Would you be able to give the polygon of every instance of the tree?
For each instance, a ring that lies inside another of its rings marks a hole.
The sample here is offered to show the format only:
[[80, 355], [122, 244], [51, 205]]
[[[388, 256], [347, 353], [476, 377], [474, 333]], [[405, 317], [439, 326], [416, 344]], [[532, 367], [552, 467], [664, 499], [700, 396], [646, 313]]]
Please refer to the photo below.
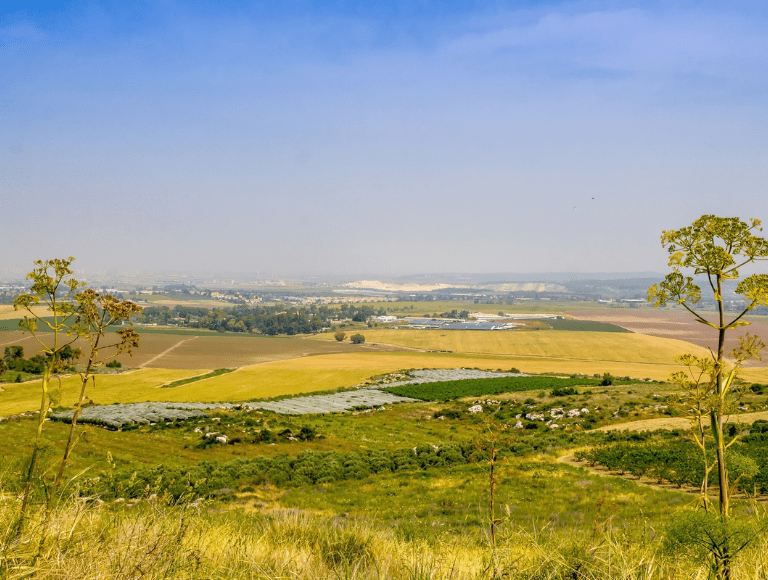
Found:
[[351, 335], [350, 339], [353, 344], [362, 344], [366, 341], [364, 335], [358, 333]]
[[334, 334], [334, 336], [335, 340], [340, 342], [344, 340], [346, 337], [346, 333], [339, 331]]
[[23, 358], [24, 352], [23, 346], [17, 346], [6, 346], [4, 350], [4, 354], [3, 358], [6, 364], [10, 364], [12, 361]]
[[82, 356], [82, 351], [79, 347], [73, 349], [71, 346], [67, 345], [59, 352], [59, 359], [64, 367], [70, 366], [78, 359]]
[[[708, 510], [706, 483], [708, 473], [716, 466], [719, 489], [719, 518], [727, 533], [731, 494], [737, 482], [730, 482], [726, 452], [737, 439], [740, 433], [726, 433], [724, 426], [740, 393], [739, 371], [746, 360], [759, 357], [760, 351], [765, 345], [761, 339], [748, 333], [739, 338], [739, 346], [730, 353], [730, 360], [725, 357], [725, 340], [727, 332], [749, 324], [743, 317], [757, 306], [768, 305], [768, 274], [754, 274], [741, 278], [740, 268], [768, 258], [768, 241], [754, 233], [762, 231], [760, 220], [752, 219], [747, 224], [738, 218], [723, 218], [705, 214], [691, 225], [678, 230], [663, 231], [661, 238], [662, 246], [670, 253], [669, 266], [673, 269], [662, 282], [648, 289], [648, 299], [657, 307], [671, 303], [680, 305], [690, 312], [697, 321], [712, 328], [717, 335], [717, 350], [710, 349], [710, 357], [683, 355], [677, 359], [689, 369], [675, 374], [670, 379], [682, 387], [682, 401], [692, 420], [692, 438], [701, 451], [704, 459], [705, 474], [702, 489], [704, 510]], [[701, 301], [702, 289], [692, 276], [683, 275], [684, 269], [703, 279], [712, 295], [717, 313], [715, 322], [708, 320], [696, 306]], [[729, 282], [738, 281], [734, 291], [743, 297], [745, 304], [742, 311], [726, 321], [723, 288]], [[719, 578], [729, 578], [732, 553], [726, 544], [718, 554], [712, 553], [717, 563], [715, 575]], [[714, 464], [707, 459], [707, 436], [710, 432], [715, 454]]]
[[4, 374], [8, 369], [4, 359], [0, 359], [0, 375]]

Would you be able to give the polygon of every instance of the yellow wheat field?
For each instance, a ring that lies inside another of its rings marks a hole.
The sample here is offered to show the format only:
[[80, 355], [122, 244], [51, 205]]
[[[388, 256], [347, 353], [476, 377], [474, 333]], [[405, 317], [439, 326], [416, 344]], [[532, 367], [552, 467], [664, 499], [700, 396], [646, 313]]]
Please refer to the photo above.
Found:
[[[635, 334], [580, 332], [502, 332], [380, 330], [365, 333], [368, 340], [449, 350], [467, 349], [465, 353], [452, 353], [359, 351], [298, 358], [242, 367], [231, 373], [173, 388], [160, 388], [164, 383], [201, 374], [206, 370], [143, 369], [118, 375], [99, 375], [95, 389], [89, 388], [89, 395], [96, 404], [104, 404], [152, 401], [219, 402], [235, 402], [314, 392], [354, 386], [376, 375], [412, 368], [471, 368], [508, 370], [513, 367], [527, 373], [598, 374], [608, 372], [614, 375], [664, 380], [681, 367], [674, 363], [674, 355], [685, 352], [703, 352], [697, 347], [681, 341]], [[0, 416], [39, 408], [40, 380], [26, 384], [0, 384]], [[59, 404], [69, 406], [77, 399], [78, 377], [69, 377], [62, 380]], [[768, 382], [768, 367], [744, 369], [743, 377], [750, 382]], [[491, 354], [472, 353], [473, 349]]]
[[[22, 310], [18, 311], [15, 311], [13, 305], [0, 305], [0, 320], [19, 319], [23, 317], [26, 311]], [[35, 313], [41, 316], [47, 316], [49, 312], [47, 308], [39, 307], [35, 307], [33, 310]]]
[[[118, 375], [97, 375], [95, 388], [89, 384], [87, 394], [95, 404], [109, 404], [120, 402], [164, 401], [162, 392], [170, 389], [159, 389], [160, 385], [176, 380], [200, 374], [206, 371], [194, 370], [143, 369]], [[7, 383], [0, 385], [0, 416], [35, 410], [39, 409], [41, 396], [41, 380], [17, 384]], [[80, 384], [79, 377], [77, 375], [63, 377], [60, 384], [57, 380], [50, 382], [53, 394], [59, 405], [70, 407], [78, 400]]]
[[[629, 333], [579, 332], [571, 331], [543, 332], [521, 331], [490, 331], [383, 329], [364, 331], [367, 342], [382, 343], [427, 350], [442, 350], [468, 354], [511, 355], [525, 357], [546, 357], [584, 361], [638, 362], [646, 363], [673, 364], [676, 355], [688, 352], [701, 355], [708, 353], [705, 349], [680, 340]], [[322, 339], [333, 340], [332, 335], [320, 335]]]
[[[599, 374], [606, 372], [619, 376], [642, 378], [664, 379], [679, 368], [675, 365], [651, 364], [647, 363], [557, 360], [543, 358], [404, 352], [360, 352], [315, 356], [242, 367], [234, 372], [172, 388], [159, 388], [164, 384], [178, 379], [201, 374], [203, 370], [144, 369], [119, 375], [100, 375], [95, 389], [88, 388], [90, 397], [97, 404], [125, 403], [150, 401], [235, 402], [315, 392], [357, 385], [376, 375], [411, 368], [476, 368], [492, 370], [516, 368], [528, 373], [572, 373]], [[22, 384], [3, 384], [0, 394], [0, 416], [39, 408], [40, 394], [40, 380]], [[70, 405], [76, 400], [78, 385], [77, 377], [69, 377], [62, 380], [60, 404]]]

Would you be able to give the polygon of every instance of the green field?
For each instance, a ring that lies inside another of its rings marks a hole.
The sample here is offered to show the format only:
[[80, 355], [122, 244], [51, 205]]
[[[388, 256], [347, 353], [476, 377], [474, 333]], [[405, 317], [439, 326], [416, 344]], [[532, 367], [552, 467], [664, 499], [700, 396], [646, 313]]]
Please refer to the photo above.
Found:
[[474, 379], [407, 385], [386, 388], [386, 390], [400, 396], [414, 398], [429, 401], [444, 401], [464, 397], [476, 397], [486, 395], [494, 395], [524, 391], [565, 389], [582, 386], [593, 387], [601, 383], [600, 379], [578, 378], [566, 378], [531, 376], [529, 377], [504, 377], [485, 379]]
[[569, 319], [547, 319], [545, 322], [551, 329], [556, 330], [594, 332], [616, 332], [626, 333], [632, 332], [614, 324], [597, 321]]

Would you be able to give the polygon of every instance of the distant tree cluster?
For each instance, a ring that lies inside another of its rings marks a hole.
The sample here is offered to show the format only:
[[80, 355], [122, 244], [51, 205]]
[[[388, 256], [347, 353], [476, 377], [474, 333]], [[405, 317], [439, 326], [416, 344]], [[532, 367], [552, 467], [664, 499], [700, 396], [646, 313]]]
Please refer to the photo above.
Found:
[[365, 305], [343, 304], [338, 308], [332, 308], [324, 305], [302, 308], [279, 306], [236, 306], [232, 308], [218, 308], [214, 309], [177, 305], [172, 308], [165, 306], [154, 306], [145, 308], [142, 313], [135, 317], [135, 322], [163, 325], [173, 325], [227, 332], [255, 332], [270, 335], [288, 335], [316, 333], [331, 325], [331, 321], [340, 318], [363, 322], [372, 316], [386, 314], [386, 310]]
[[[38, 354], [28, 359], [24, 359], [24, 346], [14, 345], [4, 347], [2, 362], [0, 360], [0, 374], [10, 371], [22, 372], [32, 374], [42, 374], [51, 357], [42, 354]], [[57, 353], [57, 363], [54, 370], [63, 370], [69, 368], [82, 354], [79, 348], [74, 349], [67, 345]]]
[[441, 318], [468, 319], [470, 312], [467, 310], [457, 311], [457, 309], [453, 309], [453, 310], [441, 313], [439, 316]]
[[14, 300], [19, 293], [19, 291], [15, 290], [0, 290], [0, 304], [13, 304]]

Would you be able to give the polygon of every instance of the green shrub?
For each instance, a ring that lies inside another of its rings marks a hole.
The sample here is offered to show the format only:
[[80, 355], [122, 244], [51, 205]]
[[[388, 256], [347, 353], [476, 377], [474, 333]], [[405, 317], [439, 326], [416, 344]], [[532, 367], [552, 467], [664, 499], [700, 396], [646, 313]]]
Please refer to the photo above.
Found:
[[553, 396], [558, 397], [574, 395], [578, 395], [579, 394], [578, 390], [572, 387], [557, 387], [552, 389], [550, 393]]

